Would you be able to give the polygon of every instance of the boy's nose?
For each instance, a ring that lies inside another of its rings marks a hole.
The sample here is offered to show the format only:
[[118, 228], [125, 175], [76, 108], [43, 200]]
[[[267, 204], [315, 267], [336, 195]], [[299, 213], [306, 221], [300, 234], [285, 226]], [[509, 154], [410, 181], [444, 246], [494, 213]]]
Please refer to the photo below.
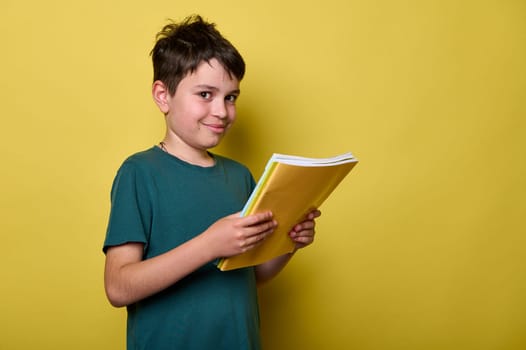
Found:
[[224, 117], [225, 119], [228, 115], [228, 111], [226, 105], [224, 101], [215, 101], [217, 102], [213, 103], [213, 109], [212, 111], [213, 115], [223, 119]]

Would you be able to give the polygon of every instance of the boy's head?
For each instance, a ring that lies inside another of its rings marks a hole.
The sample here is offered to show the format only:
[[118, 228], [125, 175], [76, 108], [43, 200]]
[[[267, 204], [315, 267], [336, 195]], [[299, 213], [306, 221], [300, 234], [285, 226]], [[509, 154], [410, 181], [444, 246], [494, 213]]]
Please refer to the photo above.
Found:
[[174, 95], [179, 82], [188, 74], [194, 72], [200, 63], [209, 61], [216, 58], [228, 73], [241, 81], [245, 72], [245, 64], [242, 57], [234, 46], [215, 29], [215, 24], [206, 22], [198, 14], [187, 18], [179, 23], [168, 23], [157, 35], [157, 41], [151, 53], [154, 72], [154, 81], [162, 81], [166, 86], [170, 94]]

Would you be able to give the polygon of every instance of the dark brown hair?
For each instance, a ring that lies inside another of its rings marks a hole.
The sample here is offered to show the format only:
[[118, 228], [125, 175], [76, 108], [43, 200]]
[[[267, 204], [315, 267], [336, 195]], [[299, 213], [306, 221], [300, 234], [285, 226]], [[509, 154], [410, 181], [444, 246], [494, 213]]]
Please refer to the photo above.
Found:
[[235, 47], [219, 33], [214, 24], [204, 21], [200, 15], [191, 15], [179, 23], [172, 22], [164, 26], [162, 30], [156, 36], [157, 41], [151, 52], [154, 74], [154, 81], [160, 80], [166, 85], [170, 94], [174, 94], [179, 83], [186, 75], [195, 71], [201, 62], [208, 62], [213, 59], [217, 59], [229, 74], [241, 81], [245, 72], [245, 63], [242, 57]]

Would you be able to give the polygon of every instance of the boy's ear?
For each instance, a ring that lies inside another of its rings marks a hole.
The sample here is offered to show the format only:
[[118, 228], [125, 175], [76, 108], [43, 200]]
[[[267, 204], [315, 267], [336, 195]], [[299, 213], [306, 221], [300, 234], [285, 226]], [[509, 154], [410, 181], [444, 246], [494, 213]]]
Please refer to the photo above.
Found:
[[163, 114], [167, 114], [169, 110], [169, 106], [168, 102], [170, 97], [169, 91], [165, 84], [161, 81], [158, 80], [153, 83], [152, 88], [152, 96], [156, 104], [160, 110]]

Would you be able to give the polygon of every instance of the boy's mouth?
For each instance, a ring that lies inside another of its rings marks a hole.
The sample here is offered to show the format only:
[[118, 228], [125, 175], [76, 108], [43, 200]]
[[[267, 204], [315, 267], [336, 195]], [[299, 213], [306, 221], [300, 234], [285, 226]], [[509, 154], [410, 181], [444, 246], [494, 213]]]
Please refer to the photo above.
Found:
[[226, 124], [219, 124], [213, 123], [209, 124], [205, 123], [204, 125], [210, 130], [215, 133], [219, 133], [218, 134], [226, 132], [227, 126]]

